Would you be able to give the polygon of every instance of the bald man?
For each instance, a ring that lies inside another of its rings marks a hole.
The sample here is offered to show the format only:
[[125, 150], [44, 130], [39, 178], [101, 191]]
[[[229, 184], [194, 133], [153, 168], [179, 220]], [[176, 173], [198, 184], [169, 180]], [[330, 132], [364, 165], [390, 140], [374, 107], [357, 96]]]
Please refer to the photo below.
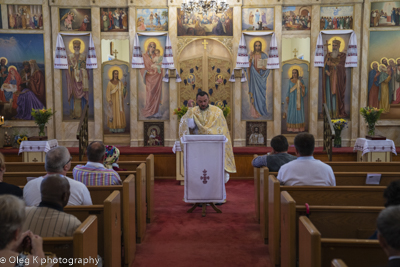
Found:
[[42, 237], [59, 237], [72, 236], [74, 232], [79, 226], [82, 223], [74, 216], [63, 212], [63, 208], [67, 205], [70, 195], [70, 185], [68, 181], [64, 176], [57, 174], [47, 175], [42, 181], [40, 186], [41, 194], [41, 201], [38, 207], [26, 207], [26, 219], [22, 229], [25, 231], [30, 229], [33, 233]]
[[81, 182], [87, 186], [108, 185], [121, 185], [122, 182], [118, 173], [114, 170], [105, 168], [104, 163], [103, 165], [105, 154], [105, 146], [101, 142], [93, 141], [87, 148], [87, 155], [88, 161], [86, 165], [77, 165], [73, 170], [73, 174], [74, 180]]

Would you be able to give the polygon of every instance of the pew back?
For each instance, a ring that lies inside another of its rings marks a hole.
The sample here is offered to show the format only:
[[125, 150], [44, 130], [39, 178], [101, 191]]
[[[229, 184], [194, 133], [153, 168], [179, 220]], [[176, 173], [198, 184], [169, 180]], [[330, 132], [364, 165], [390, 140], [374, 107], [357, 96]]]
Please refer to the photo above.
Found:
[[387, 262], [387, 258], [384, 252], [380, 246], [377, 240], [356, 239], [336, 238], [321, 238], [321, 234], [308, 217], [302, 216], [299, 219], [299, 241], [302, 245], [299, 248], [299, 267], [314, 267], [329, 266], [334, 258], [341, 258], [350, 266], [361, 266], [365, 267], [382, 266]]
[[104, 260], [104, 266], [121, 266], [121, 204], [120, 193], [117, 191], [113, 191], [111, 195], [105, 200], [103, 205], [81, 206], [65, 206], [64, 211], [77, 217], [79, 220], [84, 221], [89, 215], [96, 215], [98, 219], [98, 253]]
[[281, 213], [280, 196], [281, 191], [287, 191], [295, 199], [298, 204], [308, 203], [309, 205], [348, 206], [384, 206], [383, 192], [386, 187], [382, 186], [338, 186], [334, 187], [322, 186], [281, 186], [275, 176], [269, 175], [268, 196], [268, 243], [272, 264], [280, 264], [280, 252], [279, 248], [281, 231], [280, 227]]
[[[309, 218], [318, 229], [328, 238], [360, 238], [364, 239], [368, 238], [374, 233], [376, 226], [376, 219], [384, 207], [334, 206], [322, 206], [312, 205], [308, 207], [310, 208]], [[298, 236], [297, 223], [300, 216], [306, 215], [307, 211], [305, 205], [296, 205], [296, 202], [287, 191], [281, 192], [281, 267], [296, 267]]]
[[[53, 253], [58, 257], [72, 259], [76, 258], [87, 259], [91, 258], [96, 260], [97, 256], [97, 246], [91, 245], [97, 243], [97, 234], [98, 230], [97, 225], [97, 216], [91, 215], [76, 229], [72, 237], [47, 237], [43, 238], [43, 251], [49, 251]], [[93, 262], [86, 263], [85, 266], [89, 266], [93, 267], [96, 266], [93, 260]], [[75, 263], [74, 266], [83, 266], [83, 263]], [[71, 266], [68, 264], [60, 264], [60, 266]]]

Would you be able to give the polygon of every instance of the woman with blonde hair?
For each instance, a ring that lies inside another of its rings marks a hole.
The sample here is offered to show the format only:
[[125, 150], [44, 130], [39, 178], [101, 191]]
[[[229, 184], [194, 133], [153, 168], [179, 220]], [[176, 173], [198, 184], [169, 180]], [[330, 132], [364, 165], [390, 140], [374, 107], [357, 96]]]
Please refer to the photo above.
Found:
[[[12, 195], [1, 195], [0, 200], [0, 257], [3, 261], [1, 266], [8, 267], [37, 266], [41, 266], [41, 259], [45, 257], [43, 250], [43, 242], [41, 237], [32, 233], [31, 231], [22, 232], [22, 226], [25, 220], [25, 205], [22, 200]], [[31, 252], [27, 254], [21, 251]]]

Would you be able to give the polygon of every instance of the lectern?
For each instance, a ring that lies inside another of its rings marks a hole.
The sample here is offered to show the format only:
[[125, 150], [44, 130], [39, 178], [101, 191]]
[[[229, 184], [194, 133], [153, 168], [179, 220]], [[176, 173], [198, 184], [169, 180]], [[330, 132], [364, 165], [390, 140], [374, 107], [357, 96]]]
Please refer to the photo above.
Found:
[[224, 201], [225, 184], [224, 179], [225, 145], [228, 140], [224, 135], [186, 135], [181, 138], [184, 150], [184, 177], [185, 181], [184, 186], [184, 201], [188, 203], [194, 203], [193, 207], [188, 212], [192, 212], [195, 208], [201, 204], [203, 209], [202, 214], [203, 218], [205, 215], [207, 203], [218, 213], [222, 212], [215, 207], [214, 203], [220, 203]]

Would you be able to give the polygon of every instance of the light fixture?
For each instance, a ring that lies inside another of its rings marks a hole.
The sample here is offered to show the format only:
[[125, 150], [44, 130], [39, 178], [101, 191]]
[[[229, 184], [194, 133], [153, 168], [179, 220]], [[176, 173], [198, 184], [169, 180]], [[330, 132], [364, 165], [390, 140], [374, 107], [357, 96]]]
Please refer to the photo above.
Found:
[[186, 4], [186, 0], [183, 0], [182, 4], [181, 5], [181, 11], [183, 11], [185, 15], [193, 15], [196, 13], [201, 14], [204, 16], [202, 17], [207, 17], [209, 12], [210, 13], [223, 13], [229, 9], [229, 5], [225, 1], [227, 0], [187, 0]]

